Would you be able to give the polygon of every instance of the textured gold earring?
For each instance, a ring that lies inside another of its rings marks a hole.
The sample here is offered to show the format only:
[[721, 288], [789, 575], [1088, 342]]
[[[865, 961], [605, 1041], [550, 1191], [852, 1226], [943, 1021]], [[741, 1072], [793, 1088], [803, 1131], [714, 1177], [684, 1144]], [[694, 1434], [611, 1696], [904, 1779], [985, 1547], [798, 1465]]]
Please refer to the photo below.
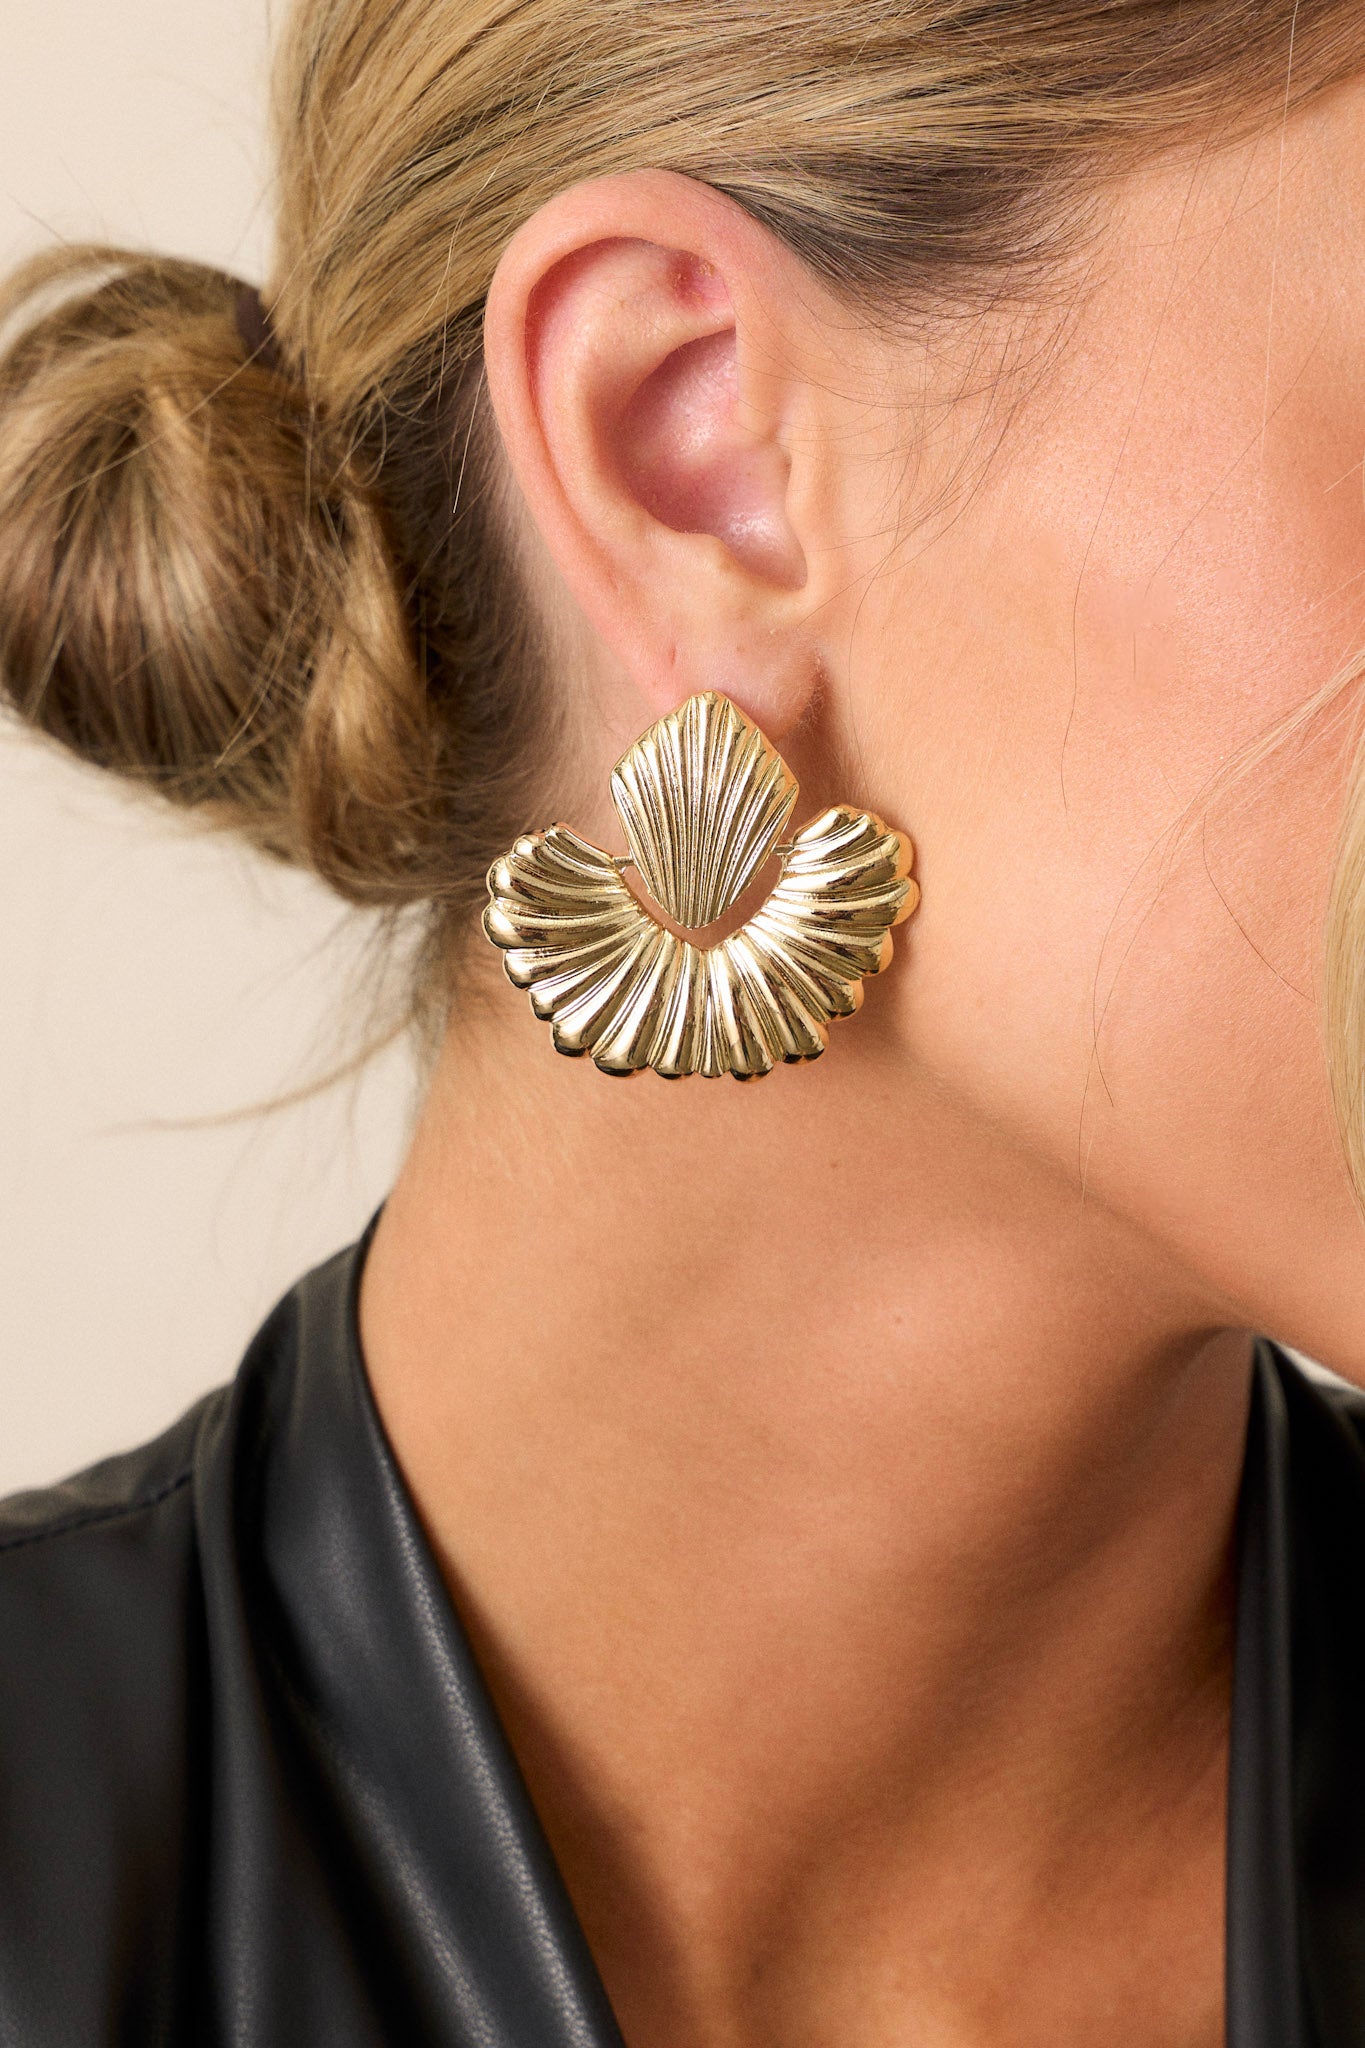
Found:
[[[852, 1014], [862, 1002], [862, 981], [890, 963], [892, 927], [909, 916], [919, 901], [910, 839], [867, 812], [837, 805], [779, 844], [799, 787], [775, 748], [727, 697], [710, 691], [696, 696], [648, 729], [618, 762], [610, 785], [630, 853], [612, 857], [561, 824], [524, 836], [489, 871], [484, 930], [564, 1055], [589, 1055], [603, 1072], [625, 1076], [649, 1067], [669, 1079], [695, 1073], [752, 1080], [781, 1063], [815, 1059], [826, 1049], [830, 1020]], [[724, 917], [774, 850], [781, 855], [781, 875], [761, 908], [740, 929], [710, 947], [699, 947], [657, 921], [624, 883], [620, 870], [633, 861], [646, 890], [676, 924], [696, 932]]]

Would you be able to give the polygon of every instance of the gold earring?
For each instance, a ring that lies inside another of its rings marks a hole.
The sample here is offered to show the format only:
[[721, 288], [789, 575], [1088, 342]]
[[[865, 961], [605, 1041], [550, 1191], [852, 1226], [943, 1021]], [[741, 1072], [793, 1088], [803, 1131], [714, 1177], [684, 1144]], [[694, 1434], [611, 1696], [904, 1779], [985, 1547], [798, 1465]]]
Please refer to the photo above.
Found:
[[[799, 787], [775, 748], [727, 697], [707, 691], [649, 727], [615, 766], [610, 787], [630, 852], [612, 857], [561, 824], [522, 837], [489, 870], [484, 930], [564, 1055], [590, 1055], [601, 1071], [624, 1077], [648, 1067], [669, 1079], [693, 1073], [752, 1080], [778, 1064], [815, 1059], [827, 1046], [829, 1022], [860, 1007], [863, 979], [884, 969], [892, 956], [891, 928], [909, 916], [919, 901], [910, 839], [866, 811], [834, 806], [780, 845]], [[626, 886], [620, 870], [633, 862], [648, 892], [676, 924], [697, 931], [724, 916], [774, 850], [782, 856], [780, 878], [761, 908], [737, 932], [709, 947], [698, 947], [657, 921]]]

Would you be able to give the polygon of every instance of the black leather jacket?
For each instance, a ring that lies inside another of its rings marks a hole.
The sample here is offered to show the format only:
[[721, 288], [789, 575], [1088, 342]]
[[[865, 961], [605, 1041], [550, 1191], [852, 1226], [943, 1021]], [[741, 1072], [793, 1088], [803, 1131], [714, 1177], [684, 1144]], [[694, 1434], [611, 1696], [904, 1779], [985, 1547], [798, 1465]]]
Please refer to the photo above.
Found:
[[[361, 1246], [307, 1277], [270, 1317], [232, 1385], [206, 1398], [160, 1440], [59, 1487], [0, 1505], [0, 2043], [17, 2048], [619, 2048], [621, 2037], [521, 1779], [384, 1439], [361, 1366], [354, 1316]], [[1271, 1346], [1260, 1346], [1239, 1524], [1240, 1580], [1229, 1823], [1228, 2040], [1232, 2048], [1362, 2048], [1365, 2021], [1365, 1395], [1317, 1384]]]

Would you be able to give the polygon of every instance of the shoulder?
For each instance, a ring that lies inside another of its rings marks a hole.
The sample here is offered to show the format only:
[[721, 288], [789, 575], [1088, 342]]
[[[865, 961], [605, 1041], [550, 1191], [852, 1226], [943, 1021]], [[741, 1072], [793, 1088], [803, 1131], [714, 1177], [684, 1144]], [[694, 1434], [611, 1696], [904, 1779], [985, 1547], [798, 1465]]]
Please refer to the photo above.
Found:
[[[289, 1436], [298, 1355], [312, 1324], [336, 1312], [356, 1256], [349, 1252], [301, 1279], [280, 1301], [252, 1341], [233, 1380], [203, 1398], [159, 1437], [126, 1454], [109, 1458], [56, 1485], [0, 1500], [0, 1794], [17, 1779], [34, 1784], [64, 1760], [83, 1769], [107, 1768], [122, 1787], [134, 1784], [143, 1761], [166, 1777], [206, 1709], [204, 1671], [214, 1586], [221, 1608], [231, 1580], [260, 1544], [259, 1470], [274, 1438]], [[14, 1811], [13, 1799], [0, 1795], [0, 1830]]]
[[6, 1557], [29, 1546], [47, 1544], [63, 1536], [145, 1514], [184, 1486], [192, 1474], [195, 1445], [202, 1421], [224, 1397], [221, 1389], [200, 1401], [158, 1438], [134, 1450], [102, 1461], [55, 1485], [13, 1495], [0, 1501], [0, 1556]]
[[17, 1710], [33, 1705], [35, 1689], [59, 1682], [68, 1698], [90, 1683], [116, 1686], [120, 1669], [139, 1667], [145, 1684], [152, 1642], [182, 1625], [193, 1540], [192, 1480], [197, 1446], [224, 1401], [222, 1392], [207, 1396], [159, 1438], [129, 1453], [110, 1458], [56, 1485], [0, 1501], [0, 1757], [12, 1751], [11, 1724]]
[[0, 1501], [0, 1772], [19, 1744], [36, 1739], [42, 1727], [76, 1714], [83, 1694], [96, 1693], [98, 1710], [106, 1717], [116, 1702], [121, 1673], [135, 1678], [145, 1703], [151, 1690], [153, 1645], [171, 1641], [184, 1623], [194, 1541], [191, 1480], [199, 1441], [226, 1397], [222, 1392], [207, 1396], [159, 1438], [131, 1452], [106, 1460], [58, 1484]]
[[[358, 1247], [297, 1282], [255, 1335], [234, 1377], [152, 1442], [53, 1486], [0, 1501], [0, 2042], [43, 2048], [217, 2039], [219, 2028], [201, 2024], [199, 1961], [215, 1938], [209, 1899], [242, 1877], [243, 1844], [254, 1884], [267, 1838], [293, 1841], [291, 1813], [278, 1814], [277, 1722], [290, 1721], [277, 1667], [278, 1621], [314, 1484], [297, 1478], [301, 1445], [326, 1461], [337, 1440], [336, 1408], [351, 1388]], [[333, 1512], [345, 1514], [346, 1478], [333, 1476]], [[256, 1818], [243, 1836], [241, 1816], [248, 1805]]]
[[[183, 1884], [192, 1833], [194, 1697], [202, 1631], [192, 1483], [199, 1449], [227, 1397], [211, 1394], [155, 1441], [49, 1488], [0, 1501], [0, 2036], [39, 2043], [106, 2039], [106, 1989], [120, 1977], [119, 1951], [134, 1928], [144, 1956], [171, 1964], [176, 1898]], [[157, 1993], [148, 1981], [147, 2039], [158, 2037]], [[80, 1926], [80, 1968], [74, 1968], [69, 1930]]]

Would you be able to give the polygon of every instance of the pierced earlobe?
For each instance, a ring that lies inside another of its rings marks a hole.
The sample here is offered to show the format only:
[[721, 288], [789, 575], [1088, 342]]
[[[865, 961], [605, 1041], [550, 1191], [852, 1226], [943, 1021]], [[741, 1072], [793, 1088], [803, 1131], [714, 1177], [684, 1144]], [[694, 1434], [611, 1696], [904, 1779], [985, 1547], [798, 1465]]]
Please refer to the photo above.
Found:
[[[727, 697], [710, 691], [693, 697], [642, 734], [612, 772], [612, 795], [631, 851], [612, 857], [561, 824], [522, 837], [489, 871], [484, 931], [504, 953], [508, 979], [529, 992], [536, 1016], [549, 1023], [555, 1048], [568, 1056], [590, 1055], [599, 1070], [622, 1077], [649, 1068], [669, 1079], [695, 1073], [749, 1080], [825, 1051], [830, 1021], [859, 1009], [865, 978], [886, 968], [892, 956], [891, 928], [911, 915], [919, 900], [910, 839], [868, 812], [836, 805], [779, 845], [799, 787], [775, 748]], [[621, 869], [632, 861], [652, 897], [679, 925], [698, 930], [723, 916], [773, 852], [781, 854], [781, 875], [763, 906], [736, 933], [701, 949], [654, 919], [622, 880]]]

